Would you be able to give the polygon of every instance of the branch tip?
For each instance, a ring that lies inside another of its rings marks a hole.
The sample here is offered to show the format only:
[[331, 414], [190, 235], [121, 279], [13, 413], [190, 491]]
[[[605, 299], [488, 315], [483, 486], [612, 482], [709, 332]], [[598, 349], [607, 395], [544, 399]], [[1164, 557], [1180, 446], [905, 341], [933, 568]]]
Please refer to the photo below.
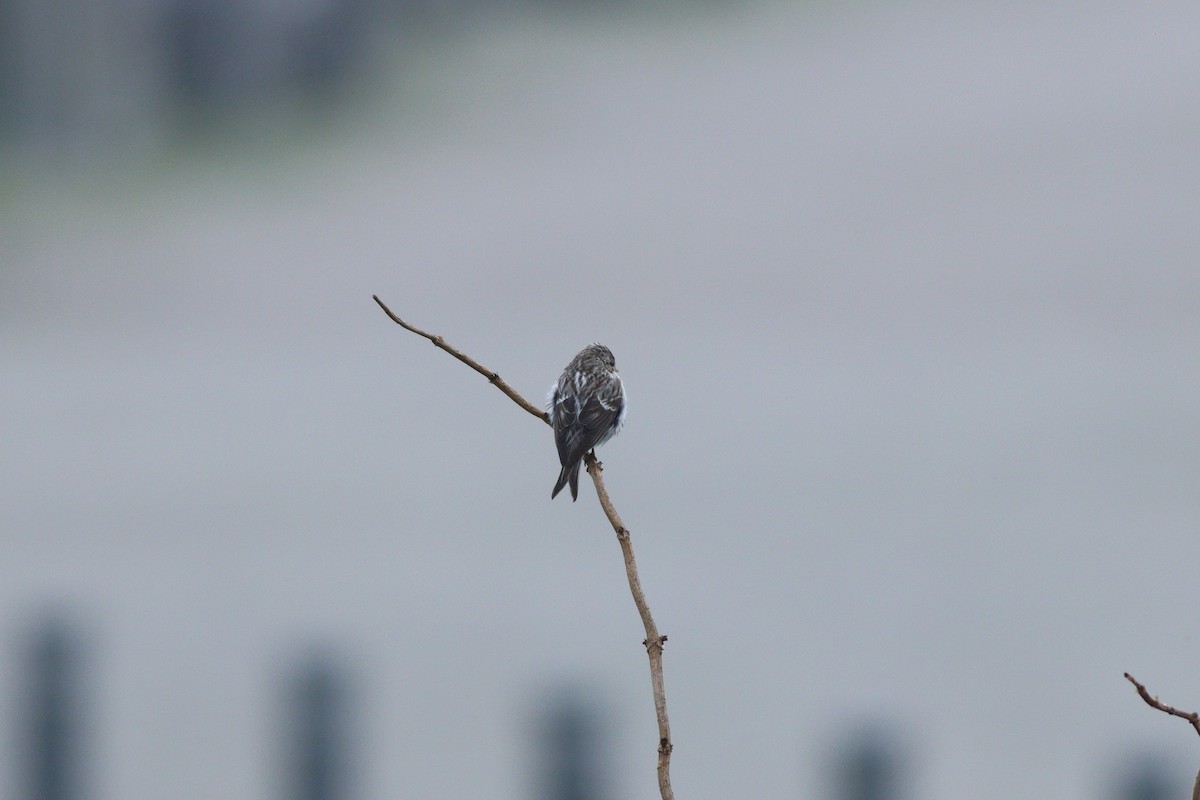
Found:
[[[1135, 679], [1129, 673], [1125, 673], [1125, 678], [1135, 686], [1140, 697], [1151, 707], [1173, 716], [1187, 720], [1200, 735], [1200, 712], [1186, 712], [1161, 702], [1157, 696], [1151, 696], [1146, 687]], [[1198, 776], [1197, 785], [1197, 790], [1200, 791], [1200, 776]]]
[[371, 295], [389, 318], [407, 330], [430, 341], [434, 346], [441, 349], [482, 375], [512, 400], [532, 415], [549, 424], [549, 417], [544, 411], [534, 406], [507, 384], [496, 372], [485, 367], [458, 349], [448, 344], [442, 336], [426, 332], [406, 322], [393, 313], [377, 295]]

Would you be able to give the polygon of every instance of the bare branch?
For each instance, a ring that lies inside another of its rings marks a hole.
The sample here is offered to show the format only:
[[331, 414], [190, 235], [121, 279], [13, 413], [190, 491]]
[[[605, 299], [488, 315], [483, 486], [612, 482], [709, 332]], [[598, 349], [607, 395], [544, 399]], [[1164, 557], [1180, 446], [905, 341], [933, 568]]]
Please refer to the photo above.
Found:
[[665, 699], [665, 688], [663, 684], [662, 655], [667, 636], [659, 633], [641, 587], [629, 530], [624, 525], [611, 501], [602, 478], [603, 466], [590, 452], [585, 459], [588, 473], [592, 477], [601, 506], [615, 531], [623, 554], [629, 586], [645, 629], [646, 637], [643, 643], [648, 652], [656, 714], [660, 737], [658, 753], [658, 776], [660, 792], [663, 800], [673, 800], [674, 795], [670, 784], [669, 765], [673, 747]]
[[[602, 478], [603, 465], [590, 452], [585, 458], [587, 469], [593, 480], [601, 506], [613, 528], [621, 548], [631, 593], [644, 626], [646, 637], [643, 643], [648, 653], [655, 710], [659, 730], [658, 765], [658, 782], [662, 800], [674, 800], [669, 773], [670, 757], [673, 749], [667, 712], [662, 666], [663, 647], [668, 637], [659, 633], [642, 590], [629, 532], [617, 513], [608, 494]], [[518, 405], [534, 416], [550, 425], [550, 420], [547, 413], [535, 407], [514, 390], [495, 373], [445, 342], [443, 338], [423, 331], [407, 323], [394, 314], [377, 296], [373, 295], [375, 301], [391, 319], [405, 329], [429, 340], [436, 346], [453, 356], [485, 377]]]
[[[1195, 730], [1200, 734], [1200, 713], [1194, 712], [1186, 712], [1163, 703], [1155, 696], [1151, 696], [1145, 686], [1139, 682], [1130, 673], [1124, 673], [1124, 677], [1133, 684], [1141, 698], [1151, 707], [1173, 716], [1188, 720]], [[1200, 800], [1200, 773], [1198, 773], [1193, 786], [1192, 800]]]
[[1134, 685], [1138, 693], [1147, 704], [1156, 709], [1166, 713], [1189, 721], [1195, 730], [1200, 734], [1200, 713], [1194, 712], [1185, 712], [1163, 703], [1156, 697], [1151, 696], [1144, 685], [1140, 683], [1127, 672], [1123, 676]]
[[514, 390], [495, 372], [490, 370], [452, 346], [446, 343], [441, 336], [428, 333], [409, 324], [393, 313], [378, 296], [372, 295], [375, 301], [391, 319], [405, 329], [429, 340], [436, 346], [453, 356], [482, 375], [511, 399], [529, 413], [550, 425], [550, 420], [547, 413], [530, 403]]

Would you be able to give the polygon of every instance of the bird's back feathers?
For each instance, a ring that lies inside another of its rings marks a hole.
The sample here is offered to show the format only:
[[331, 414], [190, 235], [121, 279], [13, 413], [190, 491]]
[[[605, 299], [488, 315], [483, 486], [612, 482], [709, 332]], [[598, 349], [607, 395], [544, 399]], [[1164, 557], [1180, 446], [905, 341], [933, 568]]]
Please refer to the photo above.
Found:
[[581, 461], [588, 452], [613, 437], [622, 425], [626, 409], [624, 388], [610, 350], [602, 345], [591, 345], [578, 354], [567, 367], [551, 391], [549, 413], [555, 433], [555, 440], [562, 469], [552, 494], [552, 499], [569, 482], [573, 499], [577, 498], [578, 475]]

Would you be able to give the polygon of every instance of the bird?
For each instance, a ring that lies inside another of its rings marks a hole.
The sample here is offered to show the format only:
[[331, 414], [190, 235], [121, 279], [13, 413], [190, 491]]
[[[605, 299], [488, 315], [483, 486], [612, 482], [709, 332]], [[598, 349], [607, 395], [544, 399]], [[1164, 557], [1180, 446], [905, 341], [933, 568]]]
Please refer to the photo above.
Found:
[[552, 500], [568, 483], [573, 501], [577, 500], [579, 471], [585, 455], [614, 436], [624, 424], [627, 407], [625, 390], [611, 350], [602, 344], [592, 343], [581, 350], [571, 361], [551, 389], [547, 409], [554, 433], [561, 469], [551, 495]]

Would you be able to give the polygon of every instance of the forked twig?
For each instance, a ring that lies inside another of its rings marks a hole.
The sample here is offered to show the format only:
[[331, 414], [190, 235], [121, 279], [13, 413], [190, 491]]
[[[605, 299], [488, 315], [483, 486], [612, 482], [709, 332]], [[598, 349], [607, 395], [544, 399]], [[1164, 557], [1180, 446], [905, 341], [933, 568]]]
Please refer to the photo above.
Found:
[[1145, 686], [1128, 673], [1124, 673], [1124, 677], [1133, 684], [1141, 698], [1150, 706], [1166, 713], [1189, 721], [1195, 730], [1200, 734], [1200, 713], [1183, 711], [1163, 703], [1156, 697], [1150, 695]]
[[[1145, 686], [1139, 682], [1130, 673], [1124, 673], [1124, 677], [1134, 686], [1142, 699], [1151, 707], [1173, 716], [1187, 720], [1200, 735], [1200, 712], [1186, 712], [1161, 702], [1156, 696], [1151, 696]], [[1200, 800], [1200, 773], [1198, 773], [1193, 787], [1192, 800]]]
[[[630, 591], [644, 626], [646, 637], [643, 643], [648, 653], [654, 702], [660, 738], [658, 750], [658, 782], [662, 800], [675, 800], [670, 782], [669, 765], [673, 748], [666, 705], [662, 666], [662, 655], [667, 636], [659, 633], [642, 590], [629, 532], [617, 513], [608, 494], [602, 478], [603, 466], [589, 453], [585, 458], [588, 473], [592, 477], [601, 506], [615, 532], [622, 551]], [[405, 329], [429, 340], [438, 347], [481, 374], [523, 409], [549, 425], [550, 421], [548, 414], [534, 406], [508, 385], [499, 375], [450, 345], [441, 337], [416, 328], [395, 315], [377, 295], [372, 298], [392, 320]]]

